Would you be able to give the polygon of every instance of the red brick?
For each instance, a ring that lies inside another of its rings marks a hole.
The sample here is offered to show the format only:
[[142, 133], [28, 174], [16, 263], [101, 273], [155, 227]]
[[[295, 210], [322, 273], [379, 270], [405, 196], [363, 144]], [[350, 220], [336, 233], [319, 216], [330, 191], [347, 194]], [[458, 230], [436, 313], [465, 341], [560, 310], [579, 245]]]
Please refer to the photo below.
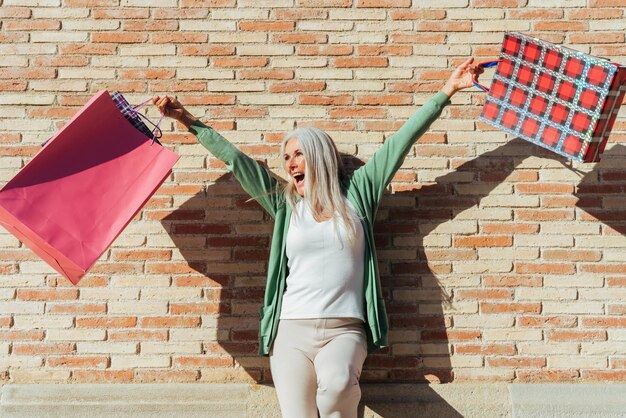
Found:
[[625, 36], [623, 32], [594, 32], [592, 33], [573, 33], [569, 35], [569, 42], [575, 44], [596, 44], [619, 43], [625, 43]]
[[[42, 341], [44, 338], [44, 330], [0, 330], [0, 341]], [[3, 326], [10, 326], [10, 316], [9, 319], [9, 324]]]
[[542, 258], [546, 260], [550, 260], [577, 261], [599, 261], [602, 257], [601, 251], [583, 250], [575, 250], [571, 249], [567, 250], [549, 250], [547, 249], [542, 251]]
[[430, 9], [421, 9], [415, 10], [394, 10], [389, 12], [390, 17], [395, 20], [411, 20], [415, 21], [426, 20], [440, 20], [445, 18], [446, 14], [444, 10]]
[[75, 344], [71, 343], [14, 343], [13, 346], [12, 354], [17, 355], [35, 355], [58, 354], [69, 354], [75, 352]]
[[133, 379], [134, 374], [132, 370], [75, 370], [73, 373], [74, 380], [78, 383], [130, 383]]
[[456, 297], [462, 300], [473, 299], [513, 299], [513, 291], [508, 289], [461, 289], [456, 291]]
[[488, 367], [499, 367], [514, 368], [518, 369], [523, 368], [538, 368], [545, 367], [546, 363], [546, 359], [542, 357], [497, 357], [495, 358], [487, 358], [486, 363]]
[[141, 43], [147, 42], [148, 38], [148, 35], [143, 33], [129, 33], [125, 32], [121, 33], [112, 33], [96, 32], [91, 35], [92, 37], [92, 42], [97, 43], [128, 44]]
[[610, 287], [626, 287], [626, 276], [622, 277], [608, 277], [606, 278], [607, 286]]
[[561, 328], [571, 328], [576, 326], [578, 322], [577, 318], [574, 316], [550, 316], [546, 317], [542, 316], [522, 316], [517, 319], [518, 326], [522, 327]]
[[579, 377], [579, 372], [575, 370], [516, 370], [517, 381], [521, 383], [533, 383], [556, 382], [576, 382]]
[[463, 345], [455, 344], [454, 347], [454, 353], [461, 355], [465, 354], [470, 355], [514, 355], [516, 352], [515, 345], [511, 343], [504, 343], [502, 344], [461, 344]]
[[435, 21], [417, 21], [415, 30], [423, 32], [471, 32], [472, 30], [472, 23], [469, 21], [443, 21], [439, 22]]
[[531, 184], [516, 184], [515, 189], [518, 193], [523, 194], [570, 194], [574, 192], [574, 186], [570, 184], [542, 183]]
[[576, 8], [572, 8], [567, 10], [568, 17], [572, 19], [593, 20], [618, 19], [623, 17], [623, 11], [619, 9], [596, 9]]
[[0, 11], [0, 18], [18, 18], [27, 19], [31, 18], [32, 14], [32, 9], [25, 7], [16, 7], [4, 6]]
[[582, 370], [581, 372], [583, 381], [611, 382], [622, 382], [626, 381], [626, 370]]
[[626, 318], [622, 317], [596, 317], [590, 318], [586, 317], [582, 319], [582, 326], [588, 328], [626, 328]]
[[[27, 82], [11, 81], [0, 81], [0, 91], [25, 91], [27, 87]], [[5, 142], [7, 141], [3, 141], [0, 137], [0, 143]], [[7, 136], [3, 135], [2, 136], [6, 138], [6, 137]]]
[[458, 237], [454, 238], [454, 246], [457, 247], [508, 247], [512, 246], [513, 242], [513, 238], [510, 236], [471, 236], [467, 237]]
[[539, 223], [515, 223], [507, 222], [505, 223], [482, 223], [480, 226], [482, 233], [489, 234], [533, 234], [539, 232]]
[[47, 359], [47, 367], [73, 368], [106, 368], [109, 364], [109, 359], [105, 356], [49, 356]]
[[[328, 17], [328, 11], [320, 9], [315, 10], [303, 8], [277, 8], [273, 10], [275, 18], [281, 20], [296, 20], [296, 21], [304, 19], [312, 20], [315, 19], [324, 19]], [[315, 7], [314, 5], [309, 7]], [[303, 5], [300, 3], [301, 7]]]
[[33, 118], [54, 118], [69, 119], [76, 114], [78, 109], [74, 108], [64, 108], [50, 107], [48, 108], [36, 108], [28, 110], [28, 115]]
[[529, 20], [558, 19], [563, 17], [563, 9], [559, 8], [552, 9], [548, 8], [542, 8], [540, 9], [535, 9], [507, 10], [507, 14], [510, 19], [518, 20]]
[[546, 337], [548, 341], [582, 341], [586, 342], [593, 341], [607, 341], [607, 331], [588, 331], [566, 330], [552, 330], [546, 332]]
[[515, 216], [517, 220], [522, 221], [549, 221], [553, 220], [555, 221], [570, 220], [574, 220], [574, 209], [566, 210], [527, 209], [520, 209], [515, 211]]
[[585, 205], [581, 204], [581, 200], [575, 196], [542, 196], [540, 206], [546, 208], [570, 208], [577, 205], [585, 207]]
[[587, 22], [577, 21], [560, 20], [556, 21], [552, 20], [543, 20], [541, 21], [533, 22], [533, 29], [539, 31], [556, 31], [560, 32], [577, 31], [587, 31], [589, 26]]
[[17, 156], [28, 157], [34, 156], [37, 153], [41, 146], [7, 146], [5, 147], [0, 147], [0, 156], [19, 157]]
[[112, 55], [116, 52], [117, 48], [116, 44], [68, 44], [59, 44], [59, 53], [65, 55], [69, 54], [86, 55]]
[[357, 0], [356, 6], [360, 8], [398, 8], [407, 7], [407, 8], [411, 6], [411, 0]]
[[3, 30], [12, 31], [50, 31], [59, 30], [61, 27], [61, 22], [57, 20], [37, 19], [21, 19], [19, 20], [8, 20], [3, 23]]
[[89, 60], [87, 57], [77, 56], [40, 56], [31, 58], [32, 65], [39, 67], [83, 67], [89, 65]]
[[168, 263], [151, 263], [146, 265], [145, 270], [146, 273], [161, 273], [184, 274], [191, 273], [197, 270], [198, 266], [189, 264], [184, 262], [172, 262]]
[[173, 362], [172, 366], [178, 368], [187, 368], [191, 367], [196, 368], [203, 368], [226, 367], [233, 367], [234, 363], [233, 358], [229, 357], [211, 357], [203, 356], [199, 357], [185, 356], [179, 357], [173, 357], [172, 362]]
[[299, 0], [297, 4], [301, 7], [312, 7], [310, 8], [322, 7], [341, 8], [350, 7], [352, 4], [352, 0]]
[[56, 77], [56, 69], [34, 68], [2, 68], [0, 71], [0, 79], [13, 79], [17, 78], [28, 79], [48, 79]]
[[580, 267], [580, 271], [585, 272], [593, 273], [597, 273], [612, 274], [612, 273], [623, 274], [626, 270], [626, 264], [621, 264], [617, 263], [615, 264], [582, 264]]
[[63, 300], [73, 300], [78, 298], [78, 289], [18, 289], [16, 298], [20, 300], [42, 300], [46, 301]]
[[230, 280], [226, 277], [222, 278], [218, 277], [196, 276], [178, 276], [174, 277], [173, 286], [182, 286], [205, 287], [217, 287], [228, 286]]
[[482, 302], [479, 304], [481, 313], [485, 314], [502, 313], [534, 313], [538, 314], [541, 313], [541, 303], [498, 303]]
[[178, 28], [178, 21], [174, 20], [145, 20], [130, 20], [122, 21], [122, 30], [125, 31], [150, 32], [162, 32], [160, 31], [169, 32], [176, 31]]

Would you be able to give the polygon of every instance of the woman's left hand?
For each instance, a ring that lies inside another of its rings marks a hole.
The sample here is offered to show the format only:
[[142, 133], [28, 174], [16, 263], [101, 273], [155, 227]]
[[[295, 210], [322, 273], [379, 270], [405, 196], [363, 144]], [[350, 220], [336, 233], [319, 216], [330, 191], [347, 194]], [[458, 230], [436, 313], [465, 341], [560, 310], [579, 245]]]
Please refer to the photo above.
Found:
[[472, 65], [475, 58], [469, 58], [464, 62], [458, 66], [457, 66], [444, 86], [442, 90], [445, 93], [450, 97], [458, 91], [465, 88], [473, 86], [474, 76], [483, 73], [482, 67]]

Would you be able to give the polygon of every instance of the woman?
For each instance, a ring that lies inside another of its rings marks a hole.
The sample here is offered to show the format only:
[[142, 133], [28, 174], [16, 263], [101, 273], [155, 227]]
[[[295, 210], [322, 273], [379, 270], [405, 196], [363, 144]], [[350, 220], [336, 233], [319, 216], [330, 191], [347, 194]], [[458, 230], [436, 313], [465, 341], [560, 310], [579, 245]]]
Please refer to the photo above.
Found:
[[192, 115], [175, 98], [154, 96], [153, 101], [163, 114], [180, 122], [214, 155], [223, 161], [245, 189], [275, 220], [264, 303], [260, 316], [259, 354], [270, 356], [270, 366], [283, 418], [309, 418], [324, 417], [355, 417], [361, 394], [358, 381], [367, 353], [387, 346], [388, 325], [379, 279], [372, 226], [378, 205], [386, 188], [414, 143], [440, 114], [454, 92], [472, 85], [474, 74], [481, 73], [470, 58], [455, 69], [442, 90], [413, 114], [405, 124], [368, 161], [348, 178], [344, 175], [340, 158], [332, 139], [324, 132], [315, 128], [299, 128], [287, 135], [280, 147], [285, 169], [290, 179], [284, 188], [262, 167]]

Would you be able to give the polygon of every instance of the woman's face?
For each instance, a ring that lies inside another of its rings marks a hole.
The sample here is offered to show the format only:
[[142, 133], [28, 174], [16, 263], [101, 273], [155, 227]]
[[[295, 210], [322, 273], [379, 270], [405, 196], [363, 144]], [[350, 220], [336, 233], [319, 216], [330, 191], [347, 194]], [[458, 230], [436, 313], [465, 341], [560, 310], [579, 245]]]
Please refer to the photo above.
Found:
[[283, 157], [286, 171], [294, 183], [298, 194], [303, 197], [305, 188], [305, 173], [306, 163], [297, 138], [292, 138], [286, 143]]

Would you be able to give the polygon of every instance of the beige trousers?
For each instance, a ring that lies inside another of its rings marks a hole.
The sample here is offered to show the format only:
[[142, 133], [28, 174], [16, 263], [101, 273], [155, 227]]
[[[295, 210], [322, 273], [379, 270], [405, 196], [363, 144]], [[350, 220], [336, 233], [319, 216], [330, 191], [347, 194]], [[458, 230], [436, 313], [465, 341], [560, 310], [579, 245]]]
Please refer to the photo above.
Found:
[[360, 320], [351, 318], [326, 318], [328, 319], [281, 320], [270, 355], [270, 366], [283, 418], [317, 418], [319, 413], [321, 418], [356, 418], [358, 405], [361, 395], [359, 379], [364, 361], [367, 355], [367, 347], [364, 326]]

